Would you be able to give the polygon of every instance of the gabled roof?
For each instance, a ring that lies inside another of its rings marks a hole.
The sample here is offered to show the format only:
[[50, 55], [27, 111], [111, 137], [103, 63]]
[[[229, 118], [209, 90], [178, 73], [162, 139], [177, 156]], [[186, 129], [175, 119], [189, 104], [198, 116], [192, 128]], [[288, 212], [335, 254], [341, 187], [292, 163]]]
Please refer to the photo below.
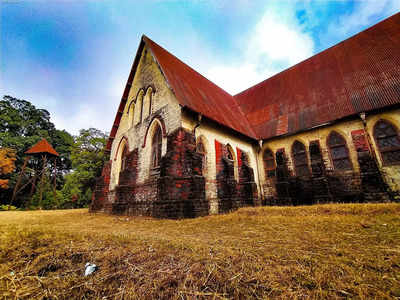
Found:
[[201, 114], [221, 124], [250, 137], [255, 137], [255, 136], [248, 122], [234, 98], [228, 93], [194, 70], [170, 53], [149, 38], [143, 35], [127, 82], [106, 148], [110, 151], [112, 142], [115, 137], [127, 99], [140, 59], [143, 48], [147, 46], [159, 67], [170, 88], [181, 105]]
[[56, 156], [60, 156], [59, 155], [53, 147], [48, 143], [46, 139], [43, 138], [43, 139], [38, 142], [24, 153], [27, 154], [44, 154], [44, 155], [48, 154]]
[[146, 36], [142, 37], [120, 104], [106, 148], [110, 150], [117, 131], [143, 48], [147, 46], [160, 68], [167, 82], [180, 104], [242, 134], [255, 139], [266, 139], [285, 134], [290, 134], [334, 121], [360, 113], [382, 108], [400, 103], [400, 12], [360, 33], [282, 72], [234, 96], [226, 92], [178, 59]]
[[400, 12], [364, 31], [304, 61], [244, 91], [234, 96], [251, 125], [258, 138], [266, 139], [284, 134], [290, 134], [330, 122], [362, 112], [367, 112], [373, 110], [400, 103]]
[[162, 71], [167, 81], [181, 105], [199, 113], [219, 123], [250, 137], [255, 137], [253, 131], [235, 99], [228, 93], [203, 76], [181, 61], [173, 55], [144, 35], [143, 39], [151, 51]]

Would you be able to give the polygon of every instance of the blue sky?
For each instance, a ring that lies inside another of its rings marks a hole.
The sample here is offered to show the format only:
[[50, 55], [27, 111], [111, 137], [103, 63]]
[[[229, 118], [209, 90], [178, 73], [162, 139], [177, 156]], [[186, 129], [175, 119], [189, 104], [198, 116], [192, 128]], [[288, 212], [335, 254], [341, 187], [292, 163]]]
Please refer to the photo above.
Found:
[[56, 127], [76, 134], [82, 128], [95, 127], [106, 131], [110, 130], [141, 36], [145, 34], [205, 76], [233, 95], [355, 34], [400, 11], [400, 0], [328, 1], [307, 1], [209, 0], [176, 1], [170, 0], [129, 1], [83, 0], [43, 1], [3, 0], [0, 5], [1, 22], [0, 49], [0, 93], [31, 101], [39, 108], [45, 108], [50, 112]]

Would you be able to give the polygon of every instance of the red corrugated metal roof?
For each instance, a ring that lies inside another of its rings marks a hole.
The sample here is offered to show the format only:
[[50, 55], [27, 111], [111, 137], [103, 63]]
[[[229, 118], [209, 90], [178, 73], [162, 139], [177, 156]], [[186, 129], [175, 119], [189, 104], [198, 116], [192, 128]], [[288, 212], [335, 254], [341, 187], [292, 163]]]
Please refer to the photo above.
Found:
[[43, 139], [38, 142], [28, 150], [24, 153], [27, 154], [49, 154], [57, 156], [59, 156], [59, 155], [53, 147], [48, 143], [46, 139], [43, 138]]
[[397, 14], [354, 36], [284, 71], [234, 96], [255, 132], [257, 137], [265, 139], [284, 134], [290, 134], [352, 115], [400, 103], [400, 13]]
[[133, 64], [107, 144], [107, 149], [110, 150], [112, 142], [115, 137], [127, 98], [144, 45], [148, 46], [180, 104], [234, 130], [255, 139], [266, 139], [285, 134], [290, 134], [330, 122], [362, 112], [365, 112], [400, 103], [400, 12], [362, 32], [294, 66], [234, 96], [229, 94], [204, 77], [147, 37], [143, 36]]
[[144, 36], [144, 40], [150, 49], [161, 69], [167, 81], [181, 105], [189, 108], [217, 122], [244, 134], [250, 137], [255, 137], [253, 131], [248, 122], [234, 98], [228, 93], [194, 70], [157, 44], [150, 39]]

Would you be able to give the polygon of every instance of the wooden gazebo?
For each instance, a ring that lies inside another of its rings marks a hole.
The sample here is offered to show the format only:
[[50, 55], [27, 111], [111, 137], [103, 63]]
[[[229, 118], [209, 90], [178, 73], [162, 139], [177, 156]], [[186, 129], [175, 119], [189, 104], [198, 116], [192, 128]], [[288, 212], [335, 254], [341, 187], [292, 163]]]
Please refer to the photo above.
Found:
[[[54, 198], [56, 197], [56, 159], [59, 155], [57, 152], [47, 140], [43, 138], [43, 139], [38, 142], [25, 152], [26, 155], [23, 166], [19, 175], [14, 189], [11, 204], [14, 200], [19, 191], [20, 191], [28, 185], [31, 184], [31, 190], [30, 195], [32, 196], [36, 188], [36, 182], [38, 177], [40, 176], [40, 201], [42, 200], [43, 186], [43, 182], [46, 171], [48, 166], [47, 162], [53, 160], [54, 162], [54, 182], [53, 186]], [[26, 167], [31, 157], [35, 157], [42, 160], [42, 166], [41, 170], [34, 169], [34, 176], [28, 180], [29, 181], [20, 187], [21, 181], [25, 173]]]

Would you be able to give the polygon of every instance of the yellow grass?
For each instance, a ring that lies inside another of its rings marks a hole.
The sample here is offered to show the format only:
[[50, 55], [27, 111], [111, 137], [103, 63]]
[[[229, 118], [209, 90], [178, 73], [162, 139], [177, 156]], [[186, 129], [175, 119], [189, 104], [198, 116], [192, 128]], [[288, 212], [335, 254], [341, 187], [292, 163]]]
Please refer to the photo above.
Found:
[[[346, 205], [322, 205], [306, 207], [283, 207], [245, 208], [231, 214], [175, 221], [136, 217], [113, 216], [102, 214], [90, 214], [85, 210], [36, 211], [30, 212], [0, 212], [0, 294], [5, 298], [36, 299], [61, 299], [90, 298], [109, 299], [152, 298], [193, 299], [250, 298], [311, 299], [324, 298], [395, 299], [400, 296], [400, 204], [350, 204]], [[96, 263], [101, 268], [91, 276], [83, 277], [85, 262]]]

